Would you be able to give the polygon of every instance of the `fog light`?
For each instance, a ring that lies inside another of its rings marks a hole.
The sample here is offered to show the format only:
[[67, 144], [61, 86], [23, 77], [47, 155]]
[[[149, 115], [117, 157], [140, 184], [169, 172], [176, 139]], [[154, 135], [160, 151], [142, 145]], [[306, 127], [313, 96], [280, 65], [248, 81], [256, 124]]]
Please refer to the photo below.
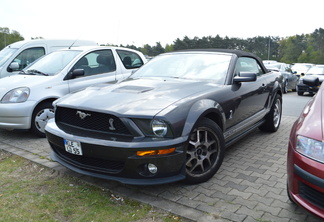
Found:
[[155, 174], [157, 173], [157, 166], [151, 163], [149, 163], [148, 165], [147, 163], [147, 168], [150, 173]]

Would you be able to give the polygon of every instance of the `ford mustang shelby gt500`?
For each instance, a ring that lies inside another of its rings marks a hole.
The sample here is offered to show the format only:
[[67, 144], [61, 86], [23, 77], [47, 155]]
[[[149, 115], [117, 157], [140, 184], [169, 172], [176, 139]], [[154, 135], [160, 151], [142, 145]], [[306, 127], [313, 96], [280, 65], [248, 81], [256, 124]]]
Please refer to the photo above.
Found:
[[279, 128], [282, 111], [282, 74], [268, 71], [259, 58], [250, 53], [233, 50], [207, 49], [205, 50], [188, 50], [162, 54], [156, 57], [142, 67], [127, 79], [115, 84], [101, 84], [61, 98], [54, 102], [55, 118], [49, 121], [45, 129], [47, 138], [53, 150], [50, 157], [68, 168], [83, 174], [117, 181], [128, 184], [160, 184], [184, 180], [189, 183], [201, 183], [211, 178], [221, 166], [226, 148], [256, 128], [274, 133]]

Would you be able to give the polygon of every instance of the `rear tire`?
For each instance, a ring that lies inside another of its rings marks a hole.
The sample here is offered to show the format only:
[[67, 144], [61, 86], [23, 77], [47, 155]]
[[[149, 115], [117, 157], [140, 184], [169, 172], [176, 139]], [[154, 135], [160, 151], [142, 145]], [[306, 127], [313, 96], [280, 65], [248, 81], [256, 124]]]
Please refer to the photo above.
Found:
[[283, 85], [283, 92], [285, 95], [288, 91], [288, 81], [286, 80]]
[[31, 129], [32, 133], [40, 137], [45, 137], [45, 127], [49, 119], [54, 118], [54, 110], [51, 102], [45, 102], [40, 104], [35, 108], [35, 109], [32, 116]]
[[260, 128], [262, 131], [275, 132], [277, 131], [280, 125], [282, 113], [282, 100], [281, 96], [277, 94], [271, 108], [270, 112], [266, 115], [265, 119], [266, 121]]
[[225, 148], [225, 144], [223, 134], [221, 130], [217, 124], [211, 120], [206, 118], [204, 118], [198, 122], [195, 127], [192, 131], [187, 145], [186, 158], [186, 182], [192, 184], [201, 183], [206, 181], [210, 179], [217, 172], [221, 165], [224, 157]]

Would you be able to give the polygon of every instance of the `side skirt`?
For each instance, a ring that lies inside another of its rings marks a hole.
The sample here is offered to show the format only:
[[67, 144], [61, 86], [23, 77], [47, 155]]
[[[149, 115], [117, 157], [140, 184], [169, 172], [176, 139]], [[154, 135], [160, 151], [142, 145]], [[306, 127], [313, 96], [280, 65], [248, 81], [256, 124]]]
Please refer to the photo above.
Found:
[[265, 123], [265, 119], [261, 119], [261, 120], [255, 123], [251, 126], [248, 128], [241, 131], [241, 133], [238, 133], [236, 136], [229, 139], [225, 139], [225, 146], [226, 148], [237, 142], [237, 141], [241, 139], [255, 130], [263, 124]]

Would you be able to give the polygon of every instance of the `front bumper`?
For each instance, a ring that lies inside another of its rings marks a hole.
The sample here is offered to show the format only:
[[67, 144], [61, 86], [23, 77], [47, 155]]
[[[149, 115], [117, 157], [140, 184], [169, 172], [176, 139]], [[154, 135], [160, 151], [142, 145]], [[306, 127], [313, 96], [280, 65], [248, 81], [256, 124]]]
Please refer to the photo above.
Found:
[[304, 93], [305, 92], [311, 93], [315, 93], [319, 90], [319, 86], [311, 86], [304, 84], [300, 84], [300, 82], [297, 86], [297, 91], [300, 92]]
[[288, 151], [288, 161], [287, 159], [288, 167], [288, 191], [290, 196], [295, 202], [301, 206], [319, 217], [324, 218], [324, 164], [318, 162], [308, 158], [300, 154], [294, 150], [292, 145], [289, 142]]
[[5, 129], [30, 129], [31, 125], [32, 112], [36, 104], [34, 101], [25, 101], [27, 102], [19, 103], [0, 103], [0, 128]]
[[[173, 139], [165, 141], [146, 141], [126, 142], [110, 140], [106, 140], [74, 136], [66, 133], [59, 129], [53, 120], [50, 120], [46, 127], [46, 135], [49, 143], [52, 149], [51, 158], [68, 168], [81, 174], [116, 181], [127, 184], [140, 185], [151, 185], [169, 183], [185, 179], [185, 164], [186, 156], [184, 150], [185, 142], [184, 138]], [[176, 151], [170, 154], [149, 156], [137, 156], [135, 151], [151, 150], [172, 148], [175, 147]], [[65, 151], [64, 139], [72, 141], [80, 142], [83, 155], [75, 155]], [[150, 173], [148, 170], [148, 164], [154, 164], [157, 168], [157, 173]]]

